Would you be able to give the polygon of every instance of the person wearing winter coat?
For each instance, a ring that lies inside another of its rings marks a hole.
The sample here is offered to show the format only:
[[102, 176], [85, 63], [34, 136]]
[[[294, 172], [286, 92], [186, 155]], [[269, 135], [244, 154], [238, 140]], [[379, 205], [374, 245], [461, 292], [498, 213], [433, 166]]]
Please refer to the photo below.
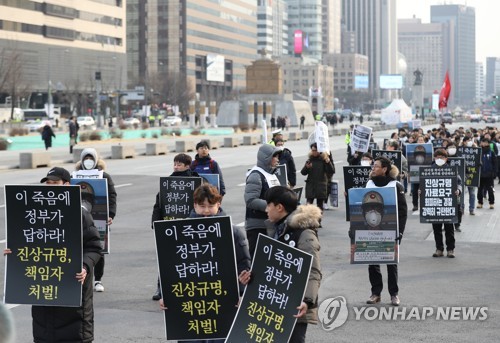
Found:
[[267, 144], [263, 144], [259, 149], [257, 155], [257, 163], [246, 175], [246, 183], [244, 193], [244, 199], [246, 207], [245, 220], [245, 229], [249, 243], [250, 253], [252, 257], [255, 250], [257, 240], [259, 233], [266, 233], [265, 219], [267, 221], [266, 202], [264, 197], [265, 193], [269, 188], [280, 185], [278, 178], [274, 174], [280, 158], [281, 150], [273, 145]]
[[[75, 167], [76, 173], [80, 170], [92, 170], [96, 169], [100, 172], [102, 172], [102, 177], [107, 180], [108, 202], [109, 217], [106, 225], [110, 226], [115, 218], [117, 209], [117, 194], [114, 183], [111, 176], [105, 171], [106, 167], [104, 160], [100, 159], [97, 152], [94, 148], [86, 148], [81, 151], [80, 161], [76, 163]], [[104, 287], [102, 283], [102, 279], [104, 272], [105, 260], [103, 256], [96, 265], [94, 271], [94, 290], [97, 292], [104, 292]]]
[[[391, 161], [385, 157], [377, 157], [374, 162], [372, 171], [368, 182], [365, 188], [396, 187], [396, 192], [398, 208], [399, 237], [396, 238], [400, 245], [407, 221], [407, 205], [404, 193], [404, 188], [397, 180], [399, 173], [399, 169], [391, 163]], [[383, 287], [382, 275], [380, 269], [380, 265], [369, 265], [368, 271], [372, 294], [366, 304], [375, 304], [381, 302], [381, 294]], [[391, 299], [391, 304], [398, 307], [400, 303], [398, 281], [398, 264], [387, 264], [388, 282], [388, 288]], [[353, 232], [349, 229], [349, 235], [352, 239]], [[383, 217], [380, 214], [380, 219]], [[372, 225], [377, 224], [372, 222]]]
[[281, 165], [286, 165], [287, 177], [288, 182], [290, 187], [294, 188], [296, 184], [296, 168], [294, 160], [292, 153], [289, 149], [284, 147], [284, 141], [281, 139], [277, 139], [275, 142], [275, 146], [281, 150], [282, 150], [278, 164]]
[[322, 153], [318, 152], [316, 143], [314, 143], [310, 146], [311, 150], [308, 157], [309, 157], [301, 171], [302, 175], [307, 176], [305, 190], [305, 196], [307, 200], [307, 203], [312, 204], [315, 198], [318, 207], [323, 211], [323, 205], [328, 196], [328, 186], [329, 176], [334, 174], [334, 167], [328, 153]]
[[46, 123], [46, 124], [43, 128], [41, 133], [42, 137], [42, 139], [44, 142], [46, 150], [48, 150], [51, 146], [52, 148], [52, 138], [55, 138], [56, 136], [53, 131], [49, 123]]
[[484, 194], [486, 191], [488, 195], [489, 207], [490, 209], [494, 209], [495, 197], [494, 188], [494, 179], [496, 175], [497, 171], [497, 159], [495, 153], [491, 149], [490, 142], [488, 138], [483, 138], [480, 143], [481, 145], [481, 162], [480, 181], [477, 193], [477, 198], [478, 202], [477, 207], [479, 209], [483, 207], [483, 200]]
[[[294, 343], [301, 343], [305, 342], [307, 328], [308, 324], [317, 324], [318, 320], [318, 294], [322, 278], [320, 259], [320, 245], [317, 232], [320, 226], [321, 215], [321, 210], [316, 206], [310, 204], [298, 206], [298, 202], [297, 197], [294, 191], [284, 186], [278, 186], [269, 189], [266, 193], [265, 197], [267, 204], [266, 210], [269, 218], [266, 222], [267, 228], [267, 235], [282, 242], [312, 255], [313, 257], [311, 269], [303, 300], [297, 308], [300, 312], [294, 316], [298, 319], [291, 335], [289, 342]], [[248, 284], [251, 279], [251, 271], [246, 271], [240, 274], [239, 279], [243, 284]]]
[[211, 158], [210, 153], [209, 155], [210, 147], [208, 141], [200, 141], [196, 146], [197, 153], [195, 157], [190, 166], [191, 170], [200, 174], [219, 174], [219, 179], [220, 195], [224, 196], [226, 194], [226, 190], [224, 181], [221, 169], [219, 165], [215, 160]]
[[[194, 172], [190, 168], [192, 162], [192, 158], [188, 155], [183, 153], [179, 153], [174, 158], [174, 163], [173, 172], [170, 176], [196, 177], [199, 177], [198, 173]], [[160, 204], [160, 195], [159, 191], [156, 195], [156, 199], [153, 208], [151, 223], [151, 228], [154, 229], [153, 224], [155, 221], [164, 220]], [[152, 297], [152, 301], [153, 300], [159, 301], [162, 298], [160, 284], [158, 277], [157, 284], [157, 288], [155, 292]]]
[[[65, 342], [77, 342], [88, 343], [94, 340], [93, 290], [92, 283], [94, 266], [102, 256], [99, 232], [95, 226], [90, 212], [92, 207], [93, 197], [88, 193], [82, 193], [82, 214], [81, 219], [83, 240], [83, 260], [82, 271], [76, 274], [76, 282], [82, 282], [82, 305], [78, 307], [46, 306], [32, 306], [32, 318], [33, 342], [38, 343]], [[49, 185], [70, 185], [70, 174], [65, 168], [53, 167], [40, 182]], [[12, 250], [8, 248], [4, 250], [4, 254], [11, 254]]]
[[[203, 184], [194, 191], [193, 197], [194, 203], [194, 208], [190, 214], [189, 218], [213, 217], [226, 216], [225, 212], [222, 210], [221, 205], [222, 197], [215, 186], [208, 184]], [[236, 266], [238, 275], [244, 271], [248, 271], [251, 266], [251, 261], [247, 238], [243, 228], [237, 226], [233, 226], [232, 229], [234, 241], [234, 248], [236, 259]], [[223, 343], [226, 339], [217, 339], [213, 340], [187, 340], [182, 342], [191, 343]], [[163, 299], [160, 299], [160, 308], [163, 310], [168, 310], [168, 304], [164, 304]], [[243, 294], [244, 285], [240, 285], [240, 295]], [[234, 318], [226, 318], [232, 322]]]

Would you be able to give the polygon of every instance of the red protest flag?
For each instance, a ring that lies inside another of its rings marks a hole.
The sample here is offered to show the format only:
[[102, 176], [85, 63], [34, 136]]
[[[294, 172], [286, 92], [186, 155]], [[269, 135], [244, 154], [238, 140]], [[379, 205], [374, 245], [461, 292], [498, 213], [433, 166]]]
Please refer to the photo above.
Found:
[[449, 96], [451, 91], [451, 85], [448, 72], [447, 70], [445, 77], [445, 79], [440, 92], [439, 101], [439, 110], [440, 110], [447, 107], [448, 103]]

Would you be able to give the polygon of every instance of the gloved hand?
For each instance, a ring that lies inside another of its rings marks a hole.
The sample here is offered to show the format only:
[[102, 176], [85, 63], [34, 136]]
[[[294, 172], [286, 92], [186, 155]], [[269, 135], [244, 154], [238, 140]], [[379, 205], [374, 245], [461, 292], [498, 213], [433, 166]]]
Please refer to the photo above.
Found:
[[349, 229], [348, 231], [348, 235], [350, 239], [354, 239], [354, 232], [353, 231]]

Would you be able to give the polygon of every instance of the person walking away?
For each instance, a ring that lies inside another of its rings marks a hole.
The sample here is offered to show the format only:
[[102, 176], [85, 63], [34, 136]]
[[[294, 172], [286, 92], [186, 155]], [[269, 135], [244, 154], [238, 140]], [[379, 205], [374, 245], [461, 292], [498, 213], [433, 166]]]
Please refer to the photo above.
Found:
[[303, 130], [304, 128], [305, 121], [305, 117], [303, 113], [300, 118], [300, 125], [299, 130]]
[[51, 127], [49, 122], [46, 122], [45, 126], [43, 128], [41, 133], [42, 139], [44, 142], [46, 150], [48, 150], [51, 146], [52, 148], [52, 138], [55, 138], [56, 136], [53, 131]]
[[[102, 177], [107, 180], [108, 204], [109, 216], [107, 222], [108, 227], [111, 226], [116, 215], [117, 207], [117, 193], [111, 176], [105, 171], [106, 167], [104, 160], [100, 159], [95, 148], [86, 148], [81, 152], [80, 161], [76, 163], [75, 167], [76, 173], [80, 170], [92, 170], [96, 169], [97, 171], [102, 172]], [[104, 254], [101, 259], [97, 263], [94, 269], [94, 291], [99, 292], [104, 292], [104, 287], [102, 283], [102, 278], [104, 274], [105, 258], [104, 260]]]
[[77, 144], [78, 129], [76, 119], [76, 117], [74, 116], [70, 119], [69, 124], [69, 137], [70, 153], [73, 153], [73, 146]]
[[493, 189], [494, 179], [496, 175], [497, 165], [497, 160], [495, 155], [491, 149], [489, 139], [483, 138], [481, 141], [481, 161], [480, 180], [479, 187], [477, 193], [477, 198], [478, 202], [477, 209], [483, 208], [483, 202], [484, 192], [487, 192], [488, 196], [489, 206], [490, 209], [494, 209], [495, 197]]

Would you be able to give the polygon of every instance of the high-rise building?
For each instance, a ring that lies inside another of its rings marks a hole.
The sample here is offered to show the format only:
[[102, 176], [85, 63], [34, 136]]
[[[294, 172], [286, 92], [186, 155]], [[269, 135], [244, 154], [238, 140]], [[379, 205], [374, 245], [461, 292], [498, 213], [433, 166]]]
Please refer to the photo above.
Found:
[[285, 0], [258, 0], [257, 17], [257, 24], [258, 50], [265, 49], [268, 54], [275, 57], [279, 57], [288, 54], [288, 12]]
[[475, 103], [480, 105], [481, 101], [485, 98], [485, 80], [484, 67], [482, 62], [476, 62], [476, 82]]
[[354, 91], [358, 91], [365, 92], [369, 90], [366, 88], [356, 88], [356, 76], [367, 76], [369, 63], [367, 56], [356, 54], [331, 54], [323, 56], [323, 64], [333, 67], [334, 73], [334, 91], [336, 95], [337, 92]]
[[485, 91], [487, 96], [494, 95], [500, 93], [500, 58], [496, 57], [487, 57], [486, 62], [486, 74]]
[[374, 96], [378, 97], [382, 94], [379, 88], [379, 77], [383, 74], [398, 74], [398, 68], [397, 23], [396, 14], [396, 0], [342, 0], [342, 21], [345, 32], [354, 32], [356, 37], [355, 41], [356, 47], [355, 53], [367, 56], [369, 61], [369, 80], [370, 90]]
[[340, 11], [341, 7], [340, 0], [286, 0], [288, 5], [289, 53], [292, 57], [295, 53], [295, 47], [296, 39], [293, 33], [298, 30], [302, 31], [303, 55], [320, 61], [324, 53], [336, 53], [340, 52], [341, 33], [340, 28], [341, 13]]
[[123, 88], [126, 83], [125, 12], [124, 0], [60, 0], [55, 3], [36, 1], [0, 1], [0, 57], [4, 63], [0, 68], [6, 68], [8, 64], [18, 63], [20, 67], [14, 76], [18, 85], [26, 93], [22, 95], [30, 100], [21, 105], [40, 108], [49, 103], [63, 106], [63, 115], [73, 110], [79, 113], [88, 110], [87, 105], [93, 106], [97, 91], [111, 93]]
[[446, 29], [447, 25], [439, 23], [422, 23], [420, 18], [414, 18], [410, 19], [398, 19], [398, 44], [399, 52], [405, 56], [407, 67], [407, 72], [405, 76], [405, 85], [407, 89], [411, 89], [415, 79], [414, 74], [418, 69], [422, 74], [423, 97], [429, 99], [435, 90], [440, 91], [446, 70], [443, 70], [444, 57], [443, 53]]
[[445, 43], [445, 63], [443, 67], [445, 71], [449, 71], [451, 86], [450, 103], [453, 105], [473, 105], [475, 96], [475, 82], [476, 78], [475, 71], [476, 54], [475, 31], [475, 8], [463, 5], [433, 5], [431, 8], [431, 23], [443, 23], [448, 25], [449, 34], [449, 41]]
[[127, 5], [127, 49], [129, 56], [129, 82], [131, 86], [145, 84], [148, 92], [153, 80], [168, 78], [175, 74], [182, 78], [192, 90], [198, 94], [201, 101], [218, 101], [233, 91], [245, 88], [245, 67], [257, 58], [257, 2], [246, 0], [211, 1], [207, 0], [181, 0], [177, 1], [161, 0], [128, 0]]

